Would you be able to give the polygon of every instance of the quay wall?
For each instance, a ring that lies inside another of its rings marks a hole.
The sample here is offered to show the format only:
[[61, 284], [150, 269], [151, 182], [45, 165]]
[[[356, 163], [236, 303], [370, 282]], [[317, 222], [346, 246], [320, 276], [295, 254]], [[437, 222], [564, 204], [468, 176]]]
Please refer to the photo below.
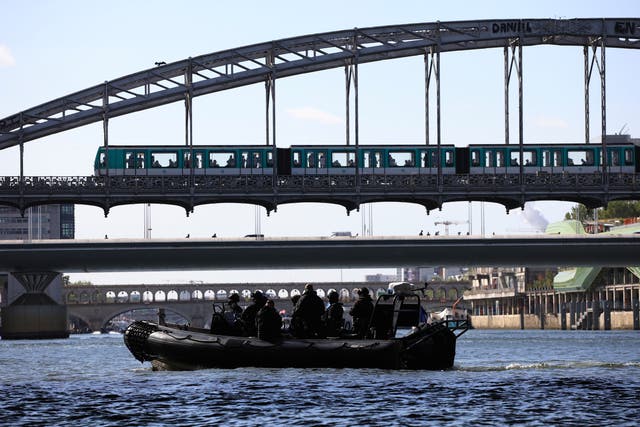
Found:
[[[521, 329], [521, 315], [470, 315], [471, 323], [475, 329]], [[617, 311], [611, 312], [611, 330], [632, 330], [634, 325], [633, 320], [633, 312], [629, 311]], [[546, 314], [544, 317], [544, 329], [561, 329], [561, 318], [559, 314]], [[523, 316], [524, 324], [524, 329], [542, 329], [540, 317], [534, 314], [526, 314]], [[604, 329], [604, 314], [600, 314], [599, 319], [600, 329]], [[566, 316], [566, 325], [570, 324], [569, 313]]]

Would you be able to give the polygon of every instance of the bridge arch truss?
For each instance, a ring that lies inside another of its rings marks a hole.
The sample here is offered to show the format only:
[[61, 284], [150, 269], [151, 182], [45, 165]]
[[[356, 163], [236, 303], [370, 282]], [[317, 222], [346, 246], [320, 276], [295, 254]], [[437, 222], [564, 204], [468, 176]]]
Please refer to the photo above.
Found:
[[[420, 55], [424, 55], [426, 63], [425, 74], [439, 78], [439, 53], [453, 51], [503, 47], [505, 51], [505, 79], [509, 79], [514, 66], [520, 76], [521, 66], [515, 56], [515, 47], [538, 45], [559, 45], [582, 46], [585, 52], [585, 78], [590, 77], [597, 59], [595, 53], [599, 47], [604, 61], [604, 47], [640, 49], [640, 18], [618, 19], [549, 19], [491, 20], [440, 22], [385, 26], [321, 33], [266, 42], [189, 58], [124, 76], [62, 97], [23, 111], [0, 120], [0, 150], [49, 135], [99, 121], [105, 122], [105, 143], [107, 139], [106, 127], [109, 119], [126, 114], [183, 100], [190, 118], [191, 100], [195, 97], [229, 89], [259, 83], [265, 83], [267, 93], [275, 100], [274, 84], [277, 79], [312, 72], [342, 67], [349, 67], [371, 62]], [[357, 69], [346, 73], [347, 81], [357, 84]], [[603, 74], [604, 64], [597, 66]], [[187, 134], [187, 144], [191, 137]]]

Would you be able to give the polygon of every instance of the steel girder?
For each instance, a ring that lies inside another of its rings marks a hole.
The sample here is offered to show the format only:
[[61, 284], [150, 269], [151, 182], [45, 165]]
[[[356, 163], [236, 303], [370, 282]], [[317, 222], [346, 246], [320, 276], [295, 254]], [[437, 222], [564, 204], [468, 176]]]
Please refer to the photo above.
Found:
[[273, 41], [202, 55], [149, 69], [112, 80], [39, 105], [0, 120], [0, 149], [110, 118], [198, 96], [273, 79], [345, 66], [350, 63], [364, 63], [424, 54], [434, 48], [441, 52], [487, 48], [504, 47], [511, 39], [518, 38], [521, 46], [547, 44], [558, 45], [591, 46], [595, 37], [601, 39], [607, 47], [640, 49], [640, 18], [608, 18], [604, 19], [539, 19], [438, 22], [387, 26], [322, 33]]

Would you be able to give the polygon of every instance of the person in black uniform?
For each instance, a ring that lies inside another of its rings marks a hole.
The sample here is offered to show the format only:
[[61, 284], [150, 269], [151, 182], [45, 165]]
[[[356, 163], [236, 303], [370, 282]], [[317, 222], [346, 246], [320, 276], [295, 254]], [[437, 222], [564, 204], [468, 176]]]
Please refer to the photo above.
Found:
[[330, 305], [324, 313], [324, 323], [326, 336], [335, 337], [340, 336], [343, 328], [344, 322], [343, 316], [344, 312], [343, 305], [339, 301], [339, 294], [335, 291], [331, 291], [328, 296]]
[[353, 328], [358, 337], [363, 338], [367, 335], [370, 320], [374, 309], [372, 300], [369, 294], [369, 291], [365, 286], [357, 291], [359, 298], [354, 304], [349, 313], [353, 318]]
[[313, 288], [312, 284], [306, 284], [302, 295], [297, 303], [292, 316], [292, 322], [295, 326], [294, 333], [296, 337], [304, 338], [317, 337], [321, 332], [321, 320], [325, 310], [324, 303]]
[[280, 338], [282, 325], [282, 318], [276, 310], [274, 306], [274, 300], [269, 299], [263, 307], [258, 312], [256, 319], [256, 326], [258, 338], [269, 341], [274, 341]]
[[267, 299], [260, 291], [256, 291], [252, 296], [252, 303], [244, 311], [241, 316], [241, 320], [243, 331], [245, 336], [256, 336], [256, 317], [259, 311], [266, 303]]
[[230, 328], [230, 334], [235, 335], [242, 334], [241, 318], [243, 311], [239, 304], [239, 296], [236, 292], [229, 295], [228, 300], [225, 307], [223, 315]]

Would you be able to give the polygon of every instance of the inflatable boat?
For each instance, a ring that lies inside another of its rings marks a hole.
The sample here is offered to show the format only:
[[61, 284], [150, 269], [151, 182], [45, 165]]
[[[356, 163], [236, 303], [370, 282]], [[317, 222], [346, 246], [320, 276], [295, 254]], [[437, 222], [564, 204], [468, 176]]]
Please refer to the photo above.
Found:
[[125, 330], [124, 337], [125, 344], [135, 358], [142, 362], [150, 361], [154, 370], [189, 370], [213, 368], [262, 367], [285, 367], [308, 368], [316, 367], [444, 370], [453, 367], [456, 348], [456, 339], [469, 328], [465, 321], [420, 321], [424, 313], [420, 305], [420, 300], [416, 295], [398, 293], [378, 297], [370, 323], [372, 338], [359, 339], [353, 336], [322, 338], [296, 338], [285, 335], [271, 342], [254, 337], [229, 336], [212, 333], [208, 330], [185, 326], [136, 321]]

